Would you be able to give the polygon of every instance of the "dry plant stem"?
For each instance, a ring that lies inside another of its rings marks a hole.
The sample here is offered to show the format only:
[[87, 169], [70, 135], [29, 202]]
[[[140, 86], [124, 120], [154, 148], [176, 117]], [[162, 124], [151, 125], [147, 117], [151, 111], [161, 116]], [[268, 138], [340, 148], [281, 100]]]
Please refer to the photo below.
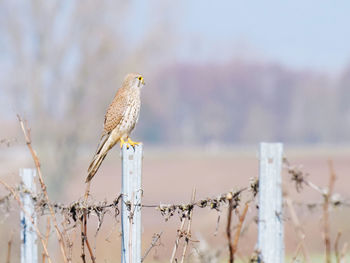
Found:
[[177, 237], [175, 243], [172, 254], [170, 261], [170, 263], [174, 262], [175, 255], [178, 247], [179, 246], [179, 242], [183, 228], [186, 220], [187, 219], [183, 217], [182, 216], [181, 221], [180, 229], [178, 229]]
[[40, 163], [38, 157], [36, 153], [32, 147], [31, 143], [30, 129], [28, 129], [18, 114], [17, 116], [25, 138], [26, 144], [31, 154], [35, 164], [38, 174], [40, 185], [45, 197], [50, 213], [51, 217], [55, 230], [60, 246], [61, 251], [63, 259], [65, 263], [68, 263], [67, 257], [66, 255], [65, 246], [62, 234], [58, 227], [56, 218], [55, 213], [51, 205], [50, 206], [50, 201], [42, 175], [41, 170]]
[[323, 194], [324, 194], [323, 190], [318, 186], [313, 183], [312, 182], [305, 179], [304, 181], [306, 185], [318, 192], [318, 193]]
[[329, 212], [329, 205], [331, 197], [333, 193], [334, 184], [336, 179], [336, 176], [333, 168], [333, 164], [332, 161], [329, 161], [330, 176], [329, 179], [328, 190], [324, 195], [323, 211], [324, 235], [325, 250], [326, 256], [326, 263], [330, 263], [331, 261], [331, 248], [330, 233]]
[[[83, 219], [83, 239], [82, 243], [83, 241], [82, 247], [84, 252], [84, 240], [87, 246], [88, 250], [89, 251], [92, 262], [95, 262], [95, 258], [92, 251], [91, 247], [88, 240], [87, 233], [87, 214], [86, 210], [84, 210]], [[90, 185], [91, 181], [90, 181], [86, 183], [86, 188], [84, 196], [84, 200], [86, 204], [89, 196], [90, 190]]]
[[[47, 217], [47, 224], [46, 229], [45, 240], [44, 240], [47, 247], [50, 231], [51, 226], [50, 221], [50, 217]], [[44, 253], [42, 253], [42, 262], [45, 263], [46, 258], [46, 254]]]
[[227, 238], [229, 250], [229, 262], [232, 263], [233, 263], [234, 260], [233, 255], [233, 247], [231, 241], [231, 224], [232, 218], [233, 206], [233, 202], [232, 197], [230, 200], [229, 198], [228, 211], [227, 221], [226, 232]]
[[143, 262], [153, 248], [154, 247], [155, 247], [163, 232], [162, 230], [159, 234], [155, 234], [153, 238], [150, 246], [145, 253], [141, 260], [141, 262]]
[[[64, 221], [62, 222], [63, 230], [63, 235], [67, 238], [66, 242], [68, 251], [68, 256], [67, 256], [70, 261], [72, 260], [73, 247], [73, 243], [71, 238], [69, 234], [68, 233], [66, 221]], [[72, 232], [75, 234], [75, 231]]]
[[186, 217], [182, 216], [181, 218], [181, 222], [180, 229], [178, 229], [177, 233], [177, 237], [175, 241], [175, 243], [172, 254], [170, 261], [170, 263], [174, 262], [176, 252], [179, 245], [179, 241], [182, 236], [184, 226], [186, 219]]
[[343, 263], [345, 262], [345, 258], [347, 251], [348, 244], [349, 243], [345, 242], [341, 251], [340, 258], [340, 262]]
[[310, 262], [308, 251], [306, 248], [305, 239], [305, 234], [303, 229], [298, 218], [296, 213], [291, 199], [286, 195], [284, 198], [285, 198], [286, 203], [289, 210], [290, 214], [294, 227], [295, 232], [296, 232], [299, 239], [299, 243], [304, 257], [304, 261], [307, 263]]
[[295, 263], [299, 254], [300, 249], [301, 251], [302, 245], [301, 241], [300, 241], [297, 246], [293, 257], [292, 258], [291, 263]]
[[88, 197], [90, 193], [90, 187], [91, 181], [90, 181], [86, 183], [86, 188], [84, 196], [84, 201], [87, 202]]
[[84, 232], [83, 217], [81, 220], [81, 256], [83, 263], [87, 262], [86, 261], [85, 256], [85, 236]]
[[242, 227], [248, 210], [249, 204], [249, 202], [246, 202], [242, 215], [239, 216], [239, 222], [236, 231], [233, 244], [232, 247], [233, 259], [234, 261], [235, 253], [237, 252], [238, 244], [241, 232]]
[[340, 230], [337, 234], [334, 246], [334, 249], [336, 258], [336, 262], [339, 263], [340, 263], [340, 258], [339, 247], [339, 243], [342, 232], [341, 234]]
[[2, 184], [7, 190], [11, 192], [13, 196], [18, 203], [21, 209], [26, 216], [31, 222], [40, 240], [49, 263], [51, 263], [51, 260], [49, 256], [46, 244], [42, 235], [40, 232], [40, 231], [32, 216], [25, 210], [23, 205], [19, 197], [13, 188], [11, 187], [6, 183], [1, 180], [0, 179], [0, 184]]
[[[189, 241], [191, 236], [191, 232], [192, 218], [194, 207], [193, 207], [190, 212], [189, 216], [189, 220], [188, 222], [186, 235], [185, 239], [185, 243], [182, 255], [181, 262], [182, 263], [184, 262], [184, 260], [186, 253]], [[194, 203], [195, 201], [196, 190], [194, 187], [192, 194], [191, 203]]]
[[84, 239], [87, 246], [88, 250], [89, 251], [92, 262], [95, 263], [96, 261], [95, 262], [95, 257], [92, 250], [88, 240], [87, 233], [87, 216], [85, 212], [84, 217]]
[[8, 242], [7, 256], [6, 263], [10, 263], [11, 255], [11, 251], [13, 239], [13, 231], [11, 234], [10, 240]]

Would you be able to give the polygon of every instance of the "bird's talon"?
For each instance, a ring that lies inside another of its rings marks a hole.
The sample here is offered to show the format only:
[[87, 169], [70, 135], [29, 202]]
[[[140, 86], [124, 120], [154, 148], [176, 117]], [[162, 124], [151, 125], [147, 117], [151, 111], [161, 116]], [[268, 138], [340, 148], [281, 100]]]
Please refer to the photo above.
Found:
[[129, 143], [134, 149], [135, 151], [135, 145], [139, 145], [140, 143], [141, 142], [136, 142], [132, 141], [129, 137], [127, 143], [128, 141], [128, 145]]
[[[120, 148], [122, 149], [124, 144], [125, 144], [129, 145], [122, 139], [120, 139]], [[127, 147], [128, 147], [128, 146], [127, 145]]]

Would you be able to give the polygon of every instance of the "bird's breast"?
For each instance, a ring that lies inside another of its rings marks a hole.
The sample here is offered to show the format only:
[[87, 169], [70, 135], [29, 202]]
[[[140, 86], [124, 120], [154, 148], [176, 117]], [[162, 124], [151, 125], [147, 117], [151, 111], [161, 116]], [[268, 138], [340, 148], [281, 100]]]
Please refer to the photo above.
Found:
[[128, 104], [128, 105], [125, 111], [118, 127], [121, 133], [121, 134], [125, 135], [124, 134], [128, 136], [130, 133], [134, 128], [137, 122], [139, 117], [140, 107], [140, 100], [136, 99], [132, 99]]

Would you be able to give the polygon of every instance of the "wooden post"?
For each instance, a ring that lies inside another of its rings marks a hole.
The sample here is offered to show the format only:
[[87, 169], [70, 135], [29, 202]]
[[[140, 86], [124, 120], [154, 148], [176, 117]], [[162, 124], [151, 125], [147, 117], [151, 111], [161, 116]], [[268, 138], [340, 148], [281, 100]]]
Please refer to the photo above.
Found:
[[142, 191], [141, 180], [142, 168], [143, 148], [142, 144], [134, 146], [136, 148], [130, 147], [127, 149], [126, 145], [123, 146], [122, 151], [122, 205], [121, 213], [122, 227], [122, 244], [121, 263], [141, 263], [141, 205]]
[[283, 149], [283, 145], [280, 143], [260, 143], [260, 164], [259, 187], [259, 211], [258, 234], [258, 250], [260, 254], [259, 258], [259, 262], [270, 263], [282, 263], [284, 260], [284, 243], [282, 205], [282, 186], [281, 173]]
[[[21, 263], [38, 263], [38, 260], [37, 234], [31, 221], [25, 214], [22, 210], [20, 215], [21, 221]], [[20, 198], [27, 215], [31, 215], [35, 222], [37, 220], [33, 201], [30, 193], [36, 193], [36, 187], [34, 182], [34, 178], [36, 175], [36, 169], [20, 169], [19, 173], [23, 183]]]

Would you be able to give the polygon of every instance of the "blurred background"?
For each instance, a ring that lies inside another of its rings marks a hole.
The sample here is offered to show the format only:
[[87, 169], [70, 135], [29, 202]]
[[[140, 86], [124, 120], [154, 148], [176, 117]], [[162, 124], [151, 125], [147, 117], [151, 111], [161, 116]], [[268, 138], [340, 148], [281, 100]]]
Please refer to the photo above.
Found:
[[[350, 126], [350, 31], [349, 1], [282, 1], [272, 0], [260, 2], [234, 1], [135, 1], [78, 1], [2, 0], [0, 4], [0, 156], [1, 176], [13, 181], [19, 168], [33, 165], [25, 146], [16, 115], [20, 115], [27, 120], [32, 132], [33, 144], [39, 155], [52, 198], [69, 203], [83, 194], [87, 166], [94, 153], [101, 133], [105, 112], [127, 72], [140, 72], [145, 76], [146, 85], [143, 90], [141, 116], [132, 138], [143, 142], [145, 147], [144, 170], [145, 200], [156, 203], [189, 200], [193, 185], [197, 187], [199, 197], [209, 196], [239, 185], [247, 185], [250, 177], [256, 176], [258, 171], [257, 152], [258, 143], [262, 141], [280, 141], [285, 143], [286, 155], [305, 166], [319, 183], [326, 183], [328, 176], [326, 160], [332, 158], [339, 173], [339, 180], [344, 183], [350, 170], [349, 154]], [[93, 192], [97, 198], [110, 198], [119, 192], [120, 178], [119, 149], [115, 149], [107, 158], [95, 179]], [[310, 243], [316, 253], [323, 245]]]

